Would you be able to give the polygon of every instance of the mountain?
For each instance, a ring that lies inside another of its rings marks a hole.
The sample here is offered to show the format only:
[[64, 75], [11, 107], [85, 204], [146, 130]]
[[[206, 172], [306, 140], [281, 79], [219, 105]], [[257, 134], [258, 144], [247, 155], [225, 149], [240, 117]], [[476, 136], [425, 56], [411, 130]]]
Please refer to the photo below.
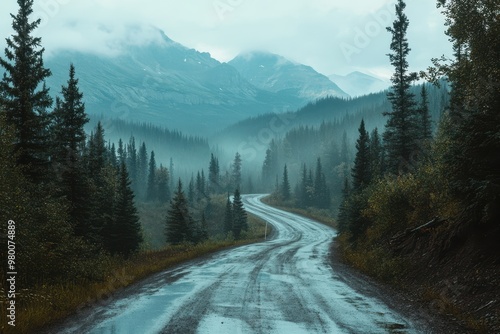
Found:
[[244, 78], [257, 87], [261, 89], [277, 93], [283, 93], [292, 96], [296, 96], [309, 101], [314, 100], [328, 96], [341, 97], [348, 97], [350, 96], [325, 76], [315, 71], [312, 67], [295, 63], [281, 56], [275, 54], [263, 52], [251, 52], [239, 55], [228, 63], [237, 69]]
[[120, 55], [111, 57], [73, 51], [61, 51], [45, 60], [46, 66], [51, 69], [53, 74], [47, 81], [53, 95], [60, 93], [61, 85], [66, 83], [70, 62], [75, 65], [88, 114], [131, 121], [149, 122], [173, 129], [180, 129], [187, 134], [206, 135], [214, 132], [242, 119], [272, 111], [296, 109], [304, 105], [309, 100], [289, 94], [281, 94], [259, 88], [249, 82], [233, 67], [214, 59], [207, 53], [202, 53], [175, 42], [158, 30], [159, 38], [146, 45], [125, 45]]
[[345, 76], [335, 75], [330, 75], [328, 78], [336, 84], [353, 97], [358, 96], [366, 95], [372, 93], [377, 93], [386, 89], [390, 86], [390, 83], [379, 79], [369, 75], [357, 71], [349, 74]]

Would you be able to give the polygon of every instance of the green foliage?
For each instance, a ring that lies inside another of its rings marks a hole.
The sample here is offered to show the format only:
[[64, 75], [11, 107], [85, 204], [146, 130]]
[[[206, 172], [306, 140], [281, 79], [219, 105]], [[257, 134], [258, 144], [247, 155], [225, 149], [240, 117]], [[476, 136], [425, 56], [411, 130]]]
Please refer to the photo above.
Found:
[[435, 60], [438, 68], [431, 69], [431, 74], [446, 75], [452, 83], [452, 96], [446, 135], [449, 143], [444, 152], [444, 162], [448, 171], [453, 192], [465, 209], [462, 218], [469, 224], [485, 223], [496, 229], [497, 236], [499, 232], [498, 223], [500, 219], [499, 197], [500, 191], [500, 136], [500, 96], [499, 92], [500, 64], [498, 60], [500, 56], [500, 23], [498, 19], [498, 3], [494, 1], [450, 1], [438, 0], [447, 18], [448, 34], [454, 45], [455, 57], [451, 64], [440, 64]]
[[409, 23], [408, 19], [404, 12], [406, 5], [403, 0], [398, 0], [396, 7], [396, 19], [391, 27], [386, 28], [392, 35], [392, 41], [390, 47], [392, 52], [389, 56], [391, 63], [394, 67], [395, 71], [391, 79], [393, 86], [387, 95], [392, 106], [392, 110], [383, 114], [388, 117], [385, 131], [383, 136], [387, 154], [387, 165], [388, 171], [397, 174], [401, 172], [408, 172], [407, 164], [412, 161], [412, 154], [417, 151], [418, 145], [419, 132], [418, 113], [415, 104], [414, 95], [410, 90], [411, 83], [416, 79], [416, 73], [408, 73], [408, 65], [407, 58], [410, 50], [406, 36], [407, 30]]
[[360, 191], [367, 186], [368, 186], [371, 180], [371, 175], [372, 169], [371, 162], [372, 162], [370, 154], [370, 140], [369, 135], [365, 128], [364, 120], [362, 120], [359, 129], [359, 137], [356, 143], [356, 150], [357, 150], [352, 170], [353, 188], [354, 191]]
[[147, 193], [146, 197], [147, 201], [155, 201], [158, 197], [157, 181], [156, 176], [156, 164], [155, 155], [154, 151], [151, 151], [151, 153], [149, 163], [149, 172], [148, 176]]
[[219, 160], [212, 152], [211, 157], [209, 164], [209, 193], [214, 194], [218, 194], [222, 189], [220, 182], [220, 171]]
[[233, 229], [232, 229], [235, 239], [240, 239], [242, 231], [247, 231], [248, 229], [247, 215], [242, 202], [239, 189], [238, 188], [235, 190], [232, 208], [233, 224]]
[[17, 164], [30, 168], [23, 168], [22, 172], [32, 181], [39, 182], [49, 180], [48, 166], [49, 156], [47, 149], [49, 142], [49, 136], [47, 129], [49, 118], [47, 110], [52, 104], [52, 100], [44, 83], [45, 79], [51, 75], [51, 71], [43, 66], [43, 55], [44, 49], [40, 46], [41, 38], [33, 37], [33, 33], [40, 23], [40, 19], [30, 22], [29, 17], [32, 13], [33, 0], [18, 0], [19, 10], [17, 15], [12, 15], [14, 35], [6, 39], [7, 45], [5, 52], [6, 59], [0, 57], [0, 65], [6, 70], [0, 84], [0, 103], [3, 107], [3, 112], [6, 116], [6, 122], [14, 127], [16, 140], [14, 149], [17, 153], [16, 158]]
[[184, 242], [195, 242], [195, 233], [194, 222], [189, 211], [187, 199], [185, 197], [181, 181], [179, 180], [177, 189], [171, 202], [170, 208], [168, 211], [166, 219], [165, 232], [167, 242], [171, 244], [180, 244]]
[[233, 189], [240, 188], [242, 175], [241, 173], [242, 169], [242, 162], [241, 155], [237, 152], [233, 161], [231, 168], [231, 178], [230, 187]]
[[131, 188], [131, 183], [129, 179], [126, 167], [123, 161], [120, 166], [119, 179], [116, 200], [113, 218], [104, 236], [106, 241], [105, 244], [106, 249], [112, 254], [118, 254], [126, 256], [138, 251], [142, 238], [141, 228], [136, 208], [134, 204], [134, 195]]
[[283, 173], [283, 177], [281, 187], [281, 196], [283, 200], [287, 201], [290, 199], [291, 195], [290, 182], [289, 184], [288, 172], [286, 164], [285, 164]]

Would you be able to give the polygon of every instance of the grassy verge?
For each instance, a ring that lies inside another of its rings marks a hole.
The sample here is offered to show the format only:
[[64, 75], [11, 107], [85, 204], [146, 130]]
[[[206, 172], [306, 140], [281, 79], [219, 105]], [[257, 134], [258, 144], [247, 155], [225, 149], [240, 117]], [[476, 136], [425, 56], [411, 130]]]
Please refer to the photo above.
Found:
[[[126, 260], [115, 257], [106, 259], [107, 273], [104, 280], [97, 282], [84, 282], [37, 286], [30, 289], [21, 290], [16, 297], [16, 326], [12, 327], [7, 324], [7, 317], [5, 313], [6, 305], [5, 300], [2, 300], [0, 327], [0, 333], [34, 333], [66, 317], [77, 313], [88, 307], [104, 303], [117, 291], [133, 284], [153, 274], [190, 260], [221, 250], [260, 241], [264, 238], [265, 222], [254, 216], [248, 214], [249, 231], [244, 234], [242, 240], [212, 240], [196, 245], [167, 246], [160, 250], [142, 252]], [[3, 293], [1, 299], [5, 298]]]
[[282, 210], [300, 215], [317, 221], [331, 227], [336, 227], [336, 223], [334, 218], [330, 214], [329, 210], [325, 210], [314, 208], [309, 208], [303, 209], [294, 207], [290, 204], [285, 203], [277, 201], [270, 196], [268, 196], [264, 198], [263, 197], [262, 202], [269, 205]]

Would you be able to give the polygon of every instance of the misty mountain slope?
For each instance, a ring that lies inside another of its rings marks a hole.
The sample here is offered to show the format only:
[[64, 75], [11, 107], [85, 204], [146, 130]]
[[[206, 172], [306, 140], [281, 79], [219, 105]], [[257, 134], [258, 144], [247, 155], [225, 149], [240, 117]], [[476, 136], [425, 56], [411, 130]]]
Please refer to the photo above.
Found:
[[361, 72], [356, 71], [344, 76], [334, 74], [327, 77], [331, 80], [331, 81], [338, 85], [341, 89], [349, 94], [354, 97], [359, 96], [366, 95], [372, 93], [377, 93], [386, 89], [390, 86], [390, 82], [387, 82]]
[[228, 63], [235, 67], [249, 82], [262, 89], [274, 92], [280, 92], [298, 96], [308, 100], [313, 100], [327, 96], [344, 97], [349, 97], [349, 95], [340, 89], [336, 84], [331, 82], [327, 77], [317, 72], [311, 67], [304, 65], [295, 63], [283, 57], [271, 53], [261, 52], [252, 52], [239, 55]]
[[207, 53], [201, 53], [173, 41], [160, 31], [161, 41], [144, 46], [126, 46], [123, 53], [116, 57], [99, 56], [73, 51], [62, 51], [46, 60], [46, 66], [50, 68], [53, 74], [47, 81], [52, 93], [59, 93], [61, 85], [66, 83], [70, 62], [74, 63], [81, 90], [84, 94], [87, 112], [92, 115], [103, 115], [108, 118], [116, 118], [129, 121], [150, 122], [174, 129], [180, 129], [189, 134], [208, 134], [245, 118], [267, 112], [295, 109], [305, 104], [307, 100], [288, 94], [278, 94], [260, 89], [250, 83], [228, 64], [222, 64]]
[[[263, 155], [271, 139], [284, 137], [289, 130], [302, 126], [318, 127], [324, 122], [331, 122], [339, 124], [337, 136], [340, 137], [345, 130], [352, 139], [357, 138], [360, 121], [364, 119], [367, 129], [371, 130], [376, 127], [382, 132], [387, 121], [382, 113], [391, 110], [391, 106], [384, 92], [349, 99], [330, 97], [318, 100], [310, 103], [296, 111], [281, 114], [271, 113], [250, 118], [236, 123], [226, 128], [211, 139], [211, 144], [223, 145], [228, 148], [242, 152], [253, 152], [258, 155]], [[428, 90], [429, 106], [435, 128], [442, 112], [447, 105], [449, 97], [448, 92], [449, 86], [443, 81], [440, 88], [430, 85], [426, 86]], [[410, 89], [415, 95], [418, 103], [421, 86], [415, 86]]]

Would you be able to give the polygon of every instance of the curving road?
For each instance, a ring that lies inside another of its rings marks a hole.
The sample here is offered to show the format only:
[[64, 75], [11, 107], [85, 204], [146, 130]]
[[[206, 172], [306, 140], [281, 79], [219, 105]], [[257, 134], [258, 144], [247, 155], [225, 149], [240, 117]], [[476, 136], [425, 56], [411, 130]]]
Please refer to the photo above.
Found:
[[329, 248], [336, 233], [333, 229], [305, 218], [270, 207], [260, 202], [263, 195], [246, 195], [243, 201], [248, 211], [266, 220], [275, 227], [272, 240], [220, 252], [209, 257], [180, 266], [156, 275], [135, 287], [125, 295], [103, 306], [96, 307], [67, 321], [55, 331], [61, 333], [103, 333], [107, 334], [144, 333], [214, 333], [218, 334], [229, 333], [329, 333], [419, 333], [424, 332], [369, 293], [354, 290], [329, 264]]

